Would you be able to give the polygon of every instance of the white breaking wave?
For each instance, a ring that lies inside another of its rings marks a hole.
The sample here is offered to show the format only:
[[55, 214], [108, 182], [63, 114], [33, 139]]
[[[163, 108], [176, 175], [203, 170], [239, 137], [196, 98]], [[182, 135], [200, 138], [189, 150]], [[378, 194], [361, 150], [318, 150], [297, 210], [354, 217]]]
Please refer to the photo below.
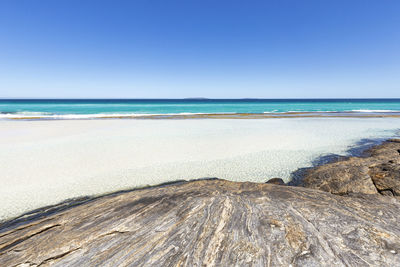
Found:
[[28, 118], [51, 119], [85, 119], [96, 118], [119, 117], [132, 117], [139, 116], [158, 115], [162, 115], [160, 114], [148, 114], [128, 113], [130, 114], [124, 113], [114, 113], [112, 114], [108, 113], [86, 114], [55, 114], [40, 112], [18, 112], [14, 113], [0, 113], [0, 119], [19, 119]]
[[154, 113], [150, 114], [142, 113], [107, 113], [85, 114], [55, 114], [40, 112], [17, 112], [15, 113], [0, 113], [0, 119], [30, 119], [28, 118], [37, 119], [56, 119], [60, 120], [87, 119], [113, 118], [129, 118], [151, 116], [175, 116], [198, 115], [226, 114], [238, 114], [234, 112], [209, 113], [191, 113], [187, 112], [177, 113]]
[[[23, 112], [7, 113], [3, 112], [5, 113], [0, 113], [0, 119], [43, 119], [66, 120], [98, 119], [105, 118], [130, 118], [152, 116], [179, 116], [202, 115], [209, 115], [228, 114], [230, 115], [241, 114], [236, 112], [227, 112], [205, 113], [198, 112], [164, 113], [154, 113], [150, 114], [144, 113], [107, 113], [85, 114], [55, 114], [43, 112]], [[327, 113], [349, 113], [347, 112], [356, 113], [400, 113], [400, 110], [366, 110], [360, 109], [362, 110], [338, 111], [280, 111], [276, 110], [268, 111], [263, 112], [263, 114], [273, 114], [302, 113], [316, 113], [320, 114]]]
[[357, 110], [350, 110], [353, 112], [364, 112], [379, 113], [391, 113], [400, 112], [400, 110], [370, 110], [364, 109], [361, 109]]

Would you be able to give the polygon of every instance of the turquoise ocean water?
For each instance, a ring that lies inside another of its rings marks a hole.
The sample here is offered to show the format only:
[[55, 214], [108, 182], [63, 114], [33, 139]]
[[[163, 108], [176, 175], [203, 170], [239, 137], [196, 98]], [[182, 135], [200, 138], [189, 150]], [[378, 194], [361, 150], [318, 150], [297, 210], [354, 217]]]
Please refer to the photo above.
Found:
[[0, 118], [4, 119], [28, 116], [45, 116], [49, 118], [73, 118], [76, 114], [80, 118], [94, 118], [100, 114], [111, 115], [115, 115], [166, 114], [194, 114], [203, 113], [208, 114], [231, 113], [275, 113], [298, 112], [346, 112], [359, 113], [372, 112], [377, 113], [381, 112], [385, 113], [400, 112], [400, 99], [294, 99], [290, 100], [274, 99], [168, 99], [59, 99], [55, 100], [37, 99], [20, 99], [16, 100], [4, 99], [0, 99]]

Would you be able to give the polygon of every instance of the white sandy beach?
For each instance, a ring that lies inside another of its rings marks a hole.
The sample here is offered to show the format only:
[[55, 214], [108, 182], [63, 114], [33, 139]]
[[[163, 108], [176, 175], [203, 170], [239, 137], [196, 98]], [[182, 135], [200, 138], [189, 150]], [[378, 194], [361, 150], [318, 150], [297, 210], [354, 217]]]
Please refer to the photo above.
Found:
[[281, 177], [288, 181], [290, 174], [298, 168], [311, 166], [312, 160], [326, 153], [343, 153], [360, 139], [392, 136], [400, 126], [400, 119], [390, 118], [378, 119], [337, 119], [329, 118], [299, 119], [221, 120], [88, 120], [22, 121], [0, 121], [0, 220], [6, 219], [45, 205], [54, 204], [72, 197], [100, 194], [117, 190], [181, 179], [191, 179], [205, 177], [217, 177], [237, 181], [251, 181], [262, 182], [274, 177]]

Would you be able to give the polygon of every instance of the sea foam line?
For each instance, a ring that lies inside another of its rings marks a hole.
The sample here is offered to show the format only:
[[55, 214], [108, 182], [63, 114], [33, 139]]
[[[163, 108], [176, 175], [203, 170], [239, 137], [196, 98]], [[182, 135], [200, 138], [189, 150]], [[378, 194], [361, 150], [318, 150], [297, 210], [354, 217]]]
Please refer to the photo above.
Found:
[[389, 114], [400, 114], [400, 110], [362, 110], [338, 111], [289, 111], [279, 112], [276, 110], [260, 113], [244, 113], [230, 112], [208, 113], [195, 112], [193, 113], [189, 112], [173, 113], [121, 113], [107, 113], [85, 114], [54, 114], [46, 112], [0, 112], [0, 119], [25, 119], [38, 120], [42, 119], [67, 120], [82, 119], [127, 118], [162, 117], [177, 117], [181, 116], [183, 117], [198, 116], [202, 117], [213, 116], [225, 116], [223, 115], [232, 116], [239, 115], [258, 116], [261, 118], [263, 115], [268, 116], [269, 114], [275, 117], [278, 117], [288, 115], [295, 115], [308, 117], [314, 115], [322, 116], [325, 114], [329, 117], [333, 114], [355, 116], [358, 114], [373, 113], [388, 113], [388, 116], [394, 116]]

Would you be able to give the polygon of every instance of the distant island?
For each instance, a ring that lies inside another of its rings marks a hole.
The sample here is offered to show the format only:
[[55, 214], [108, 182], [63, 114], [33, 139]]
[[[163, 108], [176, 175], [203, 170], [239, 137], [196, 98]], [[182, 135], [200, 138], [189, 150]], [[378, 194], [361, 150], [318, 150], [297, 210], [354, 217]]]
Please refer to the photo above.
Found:
[[188, 98], [184, 98], [182, 99], [189, 100], [207, 100], [210, 98], [200, 97], [190, 97]]

